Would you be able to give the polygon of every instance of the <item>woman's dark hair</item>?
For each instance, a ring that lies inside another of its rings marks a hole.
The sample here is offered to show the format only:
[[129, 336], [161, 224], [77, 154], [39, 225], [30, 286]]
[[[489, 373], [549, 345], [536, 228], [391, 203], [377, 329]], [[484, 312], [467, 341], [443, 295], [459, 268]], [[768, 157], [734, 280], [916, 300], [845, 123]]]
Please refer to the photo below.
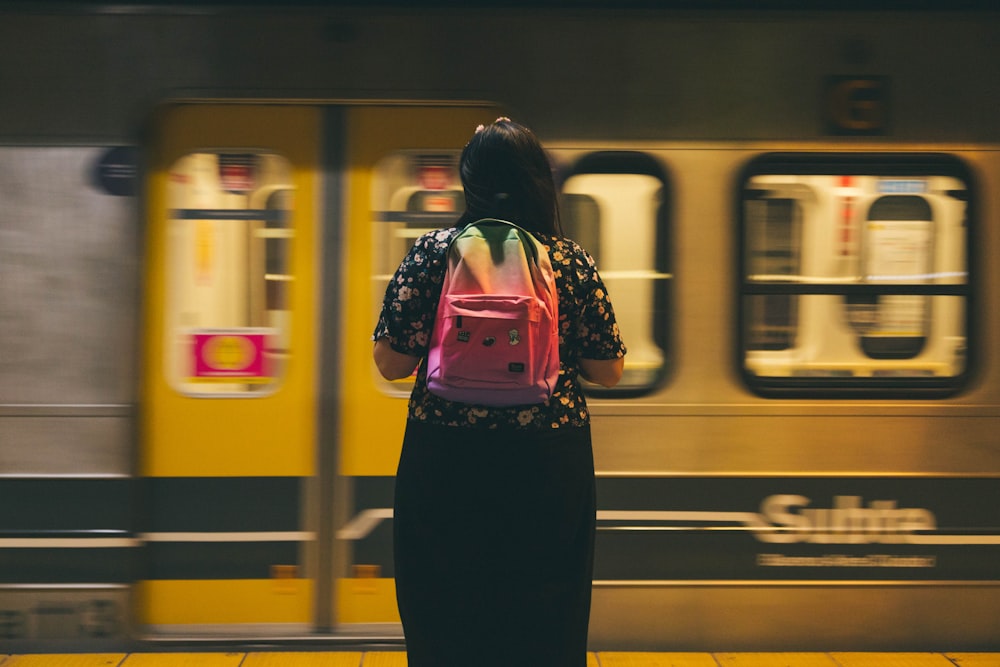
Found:
[[459, 165], [459, 171], [465, 194], [466, 211], [457, 224], [463, 225], [484, 217], [495, 217], [507, 220], [531, 231], [562, 236], [555, 186], [551, 166], [540, 142], [531, 130], [505, 117], [501, 117], [488, 126], [480, 126], [461, 154]]

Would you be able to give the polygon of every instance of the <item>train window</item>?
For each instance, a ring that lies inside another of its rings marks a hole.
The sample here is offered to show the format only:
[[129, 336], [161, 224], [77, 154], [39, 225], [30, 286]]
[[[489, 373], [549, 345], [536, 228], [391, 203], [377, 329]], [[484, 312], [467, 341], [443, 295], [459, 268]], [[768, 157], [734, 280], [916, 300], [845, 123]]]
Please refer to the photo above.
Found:
[[168, 192], [170, 213], [168, 259], [169, 270], [167, 304], [167, 376], [174, 388], [186, 394], [205, 397], [249, 397], [270, 394], [280, 381], [289, 351], [289, 302], [287, 294], [293, 278], [289, 262], [289, 246], [295, 235], [289, 223], [292, 200], [291, 167], [284, 157], [267, 153], [237, 153], [199, 152], [181, 157], [170, 169]]
[[771, 154], [750, 162], [741, 179], [738, 240], [740, 244], [739, 357], [747, 384], [763, 395], [859, 395], [943, 396], [960, 390], [968, 376], [972, 284], [970, 264], [971, 177], [961, 161], [945, 155]]
[[629, 349], [621, 382], [615, 388], [607, 389], [588, 384], [585, 389], [591, 395], [625, 396], [643, 393], [661, 383], [668, 371], [668, 315], [671, 278], [669, 267], [668, 208], [668, 179], [661, 165], [649, 154], [623, 151], [589, 153], [576, 162], [563, 178], [561, 208], [564, 233], [587, 249], [594, 258], [614, 303], [618, 323]]
[[[372, 322], [377, 318], [384, 294], [386, 284], [417, 238], [428, 231], [453, 225], [465, 208], [464, 195], [457, 169], [459, 151], [443, 151], [431, 153], [416, 151], [402, 151], [383, 157], [375, 166], [372, 185], [373, 233]], [[412, 388], [412, 379], [388, 382], [373, 371], [374, 381], [381, 390], [389, 395], [408, 396]]]

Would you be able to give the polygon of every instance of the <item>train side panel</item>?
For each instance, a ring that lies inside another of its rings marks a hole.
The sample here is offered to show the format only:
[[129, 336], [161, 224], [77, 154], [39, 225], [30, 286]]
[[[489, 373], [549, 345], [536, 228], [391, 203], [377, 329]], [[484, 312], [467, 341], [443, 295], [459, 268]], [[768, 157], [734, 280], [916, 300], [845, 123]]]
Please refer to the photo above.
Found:
[[474, 126], [505, 112], [535, 129], [554, 158], [566, 231], [594, 253], [613, 297], [630, 351], [624, 382], [612, 392], [591, 388], [599, 498], [592, 646], [601, 649], [995, 649], [1000, 607], [995, 489], [1000, 470], [997, 318], [1000, 188], [1000, 71], [994, 66], [1000, 16], [996, 11], [810, 11], [423, 8], [281, 7], [35, 8], [22, 4], [0, 7], [0, 75], [11, 102], [0, 106], [0, 638], [8, 642], [117, 646], [140, 639], [401, 641], [392, 590], [391, 491], [410, 383], [381, 381], [371, 364], [369, 339], [385, 283], [417, 234], [452, 222], [462, 203], [455, 158]]

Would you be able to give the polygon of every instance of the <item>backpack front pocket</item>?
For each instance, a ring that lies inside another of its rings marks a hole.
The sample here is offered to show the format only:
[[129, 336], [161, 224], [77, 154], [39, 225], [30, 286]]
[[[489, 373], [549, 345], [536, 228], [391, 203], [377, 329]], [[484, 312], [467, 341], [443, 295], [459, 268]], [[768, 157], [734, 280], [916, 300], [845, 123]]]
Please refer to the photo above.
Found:
[[446, 299], [437, 315], [443, 319], [440, 334], [440, 367], [438, 376], [441, 382], [458, 387], [488, 387], [533, 385], [537, 380], [535, 373], [539, 326], [543, 307], [536, 297], [517, 295], [453, 295]]

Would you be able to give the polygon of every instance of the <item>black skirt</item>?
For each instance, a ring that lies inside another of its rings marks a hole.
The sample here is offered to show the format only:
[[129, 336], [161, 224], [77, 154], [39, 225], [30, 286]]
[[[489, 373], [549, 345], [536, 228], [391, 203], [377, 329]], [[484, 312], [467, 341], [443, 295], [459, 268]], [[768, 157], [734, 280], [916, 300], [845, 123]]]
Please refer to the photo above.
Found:
[[458, 667], [518, 664], [551, 667], [585, 667], [592, 580], [595, 521], [594, 467], [589, 427], [530, 431], [465, 429], [408, 422], [395, 484], [394, 547], [397, 599], [406, 640], [409, 667]]

